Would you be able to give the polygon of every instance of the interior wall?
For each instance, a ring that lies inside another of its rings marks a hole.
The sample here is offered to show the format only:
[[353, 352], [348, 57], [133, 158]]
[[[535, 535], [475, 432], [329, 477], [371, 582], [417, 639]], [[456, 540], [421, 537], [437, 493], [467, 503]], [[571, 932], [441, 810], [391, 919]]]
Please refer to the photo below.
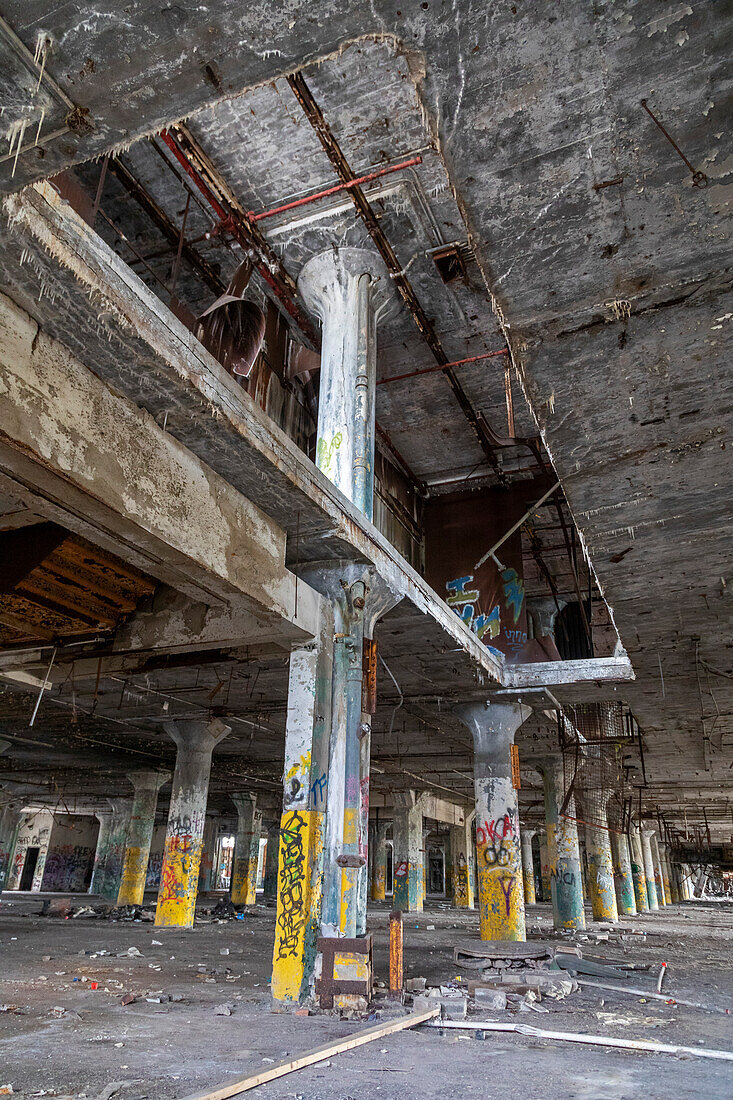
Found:
[[31, 889], [35, 891], [40, 890], [53, 826], [53, 816], [50, 811], [43, 811], [26, 813], [21, 820], [11, 861], [10, 871], [6, 888], [11, 891], [19, 889], [28, 849], [39, 848], [39, 854]]
[[68, 815], [58, 814], [54, 816], [40, 889], [53, 892], [85, 892], [90, 886], [99, 829], [99, 821], [91, 815]]

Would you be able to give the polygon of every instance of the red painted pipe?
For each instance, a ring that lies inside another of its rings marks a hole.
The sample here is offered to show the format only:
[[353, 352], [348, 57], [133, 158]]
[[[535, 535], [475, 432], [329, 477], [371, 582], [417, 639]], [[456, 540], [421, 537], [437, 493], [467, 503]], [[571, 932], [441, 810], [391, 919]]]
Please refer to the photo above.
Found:
[[378, 380], [376, 385], [381, 385], [407, 379], [424, 374], [437, 372], [465, 364], [508, 354], [508, 349], [501, 349], [501, 350], [489, 352], [455, 361], [420, 369], [399, 375]]
[[225, 209], [180, 148], [174, 138], [166, 129], [159, 134], [186, 173], [191, 178], [219, 218], [221, 227], [231, 233], [245, 250], [253, 249], [258, 252], [255, 264], [260, 275], [267, 283], [306, 336], [317, 347], [319, 343], [318, 337], [308, 318], [304, 315], [295, 301], [281, 287], [260, 255], [255, 242], [249, 239], [237, 224], [237, 220], [230, 211]]
[[256, 222], [304, 205], [339, 192], [373, 181], [386, 175], [422, 163], [422, 157], [418, 155], [401, 163], [386, 167], [320, 191], [309, 196], [304, 197], [257, 214], [249, 211], [247, 215], [251, 222]]

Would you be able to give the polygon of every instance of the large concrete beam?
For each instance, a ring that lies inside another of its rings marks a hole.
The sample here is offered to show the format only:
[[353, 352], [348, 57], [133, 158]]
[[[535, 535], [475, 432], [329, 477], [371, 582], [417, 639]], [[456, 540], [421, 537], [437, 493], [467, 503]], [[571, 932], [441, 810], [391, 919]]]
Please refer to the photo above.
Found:
[[[277, 521], [293, 539], [298, 530], [302, 560], [357, 557], [370, 562], [394, 590], [405, 595], [428, 619], [426, 630], [435, 627], [477, 664], [486, 682], [501, 679], [502, 661], [493, 655], [393, 547], [254, 402], [115, 252], [64, 202], [52, 186], [44, 182], [5, 200], [4, 210], [41, 279], [47, 270], [49, 282], [65, 289], [74, 303], [76, 331], [59, 319], [64, 342], [76, 346], [79, 325], [84, 323], [84, 358], [88, 348], [95, 348], [94, 371], [157, 415], [166, 410], [168, 430]], [[116, 345], [125, 351], [119, 356], [109, 354]], [[144, 369], [147, 385], [139, 384]]]
[[220, 606], [234, 600], [252, 610], [294, 623], [306, 634], [312, 630], [318, 597], [300, 580], [296, 611], [296, 577], [284, 566], [286, 535], [276, 523], [155, 423], [151, 416], [111, 390], [61, 344], [46, 335], [31, 318], [6, 296], [0, 296], [0, 472], [17, 495], [33, 494], [35, 508], [40, 496], [47, 516], [108, 549], [125, 560], [197, 600]]

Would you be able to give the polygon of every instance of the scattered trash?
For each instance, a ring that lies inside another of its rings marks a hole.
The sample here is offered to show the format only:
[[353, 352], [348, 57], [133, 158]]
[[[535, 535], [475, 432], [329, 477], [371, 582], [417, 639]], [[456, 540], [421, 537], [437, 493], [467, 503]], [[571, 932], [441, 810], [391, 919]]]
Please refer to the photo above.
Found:
[[120, 1002], [122, 1006], [126, 1006], [135, 1003], [136, 999], [135, 995], [132, 993], [127, 993], [122, 997]]
[[406, 979], [405, 984], [405, 990], [409, 993], [420, 993], [424, 991], [426, 987], [426, 978], [422, 977], [416, 977], [412, 978]]
[[131, 946], [127, 950], [122, 952], [118, 952], [116, 957], [143, 957], [142, 954], [137, 947]]
[[231, 1016], [234, 1006], [231, 1002], [226, 1002], [219, 1005], [214, 1008], [214, 1014], [220, 1016]]

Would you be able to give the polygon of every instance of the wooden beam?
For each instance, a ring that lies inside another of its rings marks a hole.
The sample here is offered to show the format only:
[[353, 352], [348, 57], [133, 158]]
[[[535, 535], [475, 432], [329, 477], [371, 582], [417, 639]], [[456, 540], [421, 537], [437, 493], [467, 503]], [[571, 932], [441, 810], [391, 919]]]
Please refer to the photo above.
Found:
[[314, 1049], [290, 1060], [281, 1062], [245, 1079], [221, 1085], [210, 1091], [190, 1095], [182, 1100], [226, 1100], [290, 1073], [317, 1063], [338, 1054], [366, 1044], [377, 1039], [426, 1022], [439, 1014], [441, 1008], [438, 1007], [388, 1022]]

